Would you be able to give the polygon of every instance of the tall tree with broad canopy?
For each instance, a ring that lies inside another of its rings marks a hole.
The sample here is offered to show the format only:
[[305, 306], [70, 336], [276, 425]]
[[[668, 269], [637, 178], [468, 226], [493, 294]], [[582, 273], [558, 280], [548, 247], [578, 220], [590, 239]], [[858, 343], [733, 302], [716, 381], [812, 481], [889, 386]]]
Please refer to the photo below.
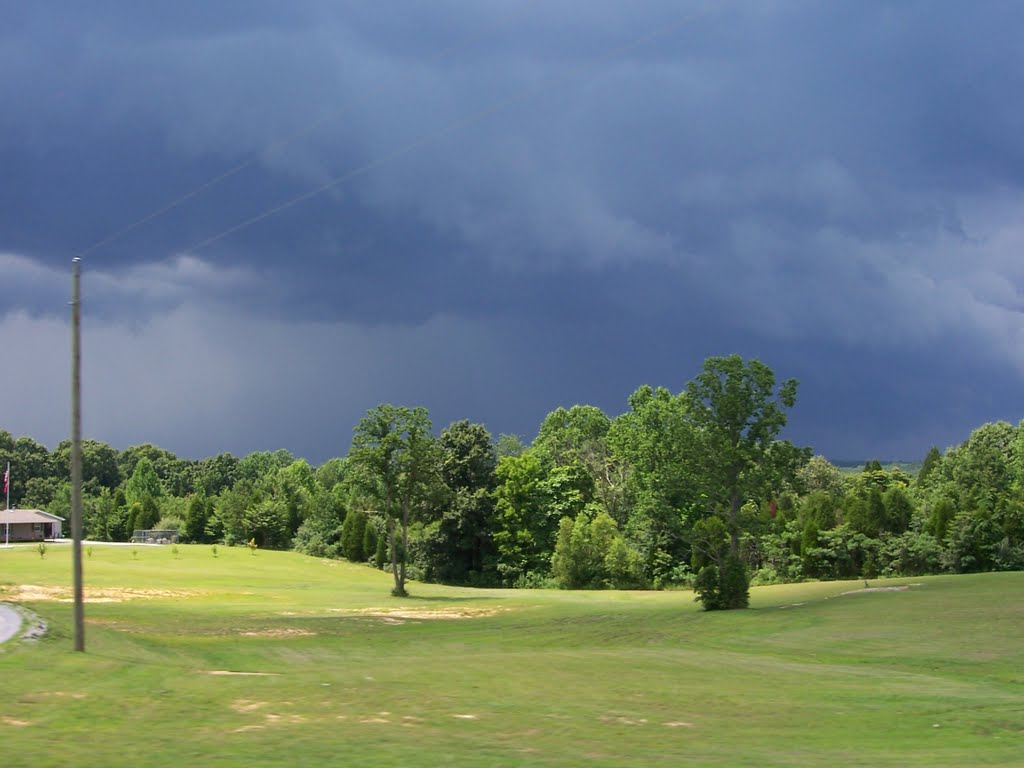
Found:
[[434, 520], [428, 525], [423, 543], [427, 575], [443, 582], [479, 584], [484, 578], [485, 566], [494, 562], [494, 549], [488, 528], [493, 514], [497, 459], [491, 435], [483, 425], [462, 420], [452, 424], [440, 434], [442, 457], [441, 476], [449, 492], [444, 503], [434, 510]]
[[616, 418], [609, 431], [608, 441], [613, 458], [623, 466], [626, 518], [623, 523], [624, 532], [643, 557], [647, 577], [652, 583], [661, 584], [678, 561], [689, 557], [684, 541], [687, 532], [703, 511], [700, 480], [693, 473], [700, 447], [689, 412], [686, 394], [673, 395], [667, 389], [642, 386], [629, 397], [630, 411]]
[[[724, 520], [729, 543], [726, 561], [716, 565], [720, 574], [733, 574], [727, 583], [723, 577], [721, 589], [739, 588], [735, 574], [740, 558], [741, 511], [744, 503], [765, 501], [810, 458], [809, 451], [775, 440], [787, 422], [787, 411], [795, 405], [798, 382], [790, 378], [776, 388], [775, 372], [755, 358], [748, 362], [738, 355], [707, 358], [701, 371], [687, 386], [690, 416], [703, 444], [699, 469], [711, 508]], [[717, 607], [739, 607], [743, 602], [723, 593]]]
[[494, 492], [493, 540], [497, 551], [496, 568], [501, 579], [509, 586], [532, 574], [544, 574], [548, 568], [559, 518], [551, 512], [551, 506], [545, 485], [545, 469], [537, 453], [531, 449], [518, 456], [503, 456], [496, 466], [497, 486]]
[[356, 426], [349, 461], [357, 480], [376, 503], [387, 524], [394, 580], [393, 596], [406, 596], [406, 554], [408, 550], [408, 529], [411, 519], [422, 511], [442, 486], [439, 473], [441, 458], [437, 441], [431, 433], [431, 424], [426, 408], [410, 408], [381, 404], [369, 412]]
[[164, 495], [164, 490], [162, 484], [156, 473], [152, 463], [148, 457], [142, 457], [136, 464], [132, 473], [124, 485], [125, 496], [128, 505], [132, 506], [137, 503], [141, 504], [148, 498], [157, 499]]

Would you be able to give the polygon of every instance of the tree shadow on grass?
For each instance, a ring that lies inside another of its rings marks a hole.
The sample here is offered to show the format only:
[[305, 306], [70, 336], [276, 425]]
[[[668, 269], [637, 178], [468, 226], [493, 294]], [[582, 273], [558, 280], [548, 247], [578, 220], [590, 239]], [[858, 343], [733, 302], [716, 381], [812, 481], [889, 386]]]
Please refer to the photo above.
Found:
[[425, 596], [413, 594], [408, 594], [400, 599], [406, 600], [427, 602], [450, 603], [457, 603], [484, 600], [489, 600], [500, 599], [499, 596], [486, 595], [476, 596]]

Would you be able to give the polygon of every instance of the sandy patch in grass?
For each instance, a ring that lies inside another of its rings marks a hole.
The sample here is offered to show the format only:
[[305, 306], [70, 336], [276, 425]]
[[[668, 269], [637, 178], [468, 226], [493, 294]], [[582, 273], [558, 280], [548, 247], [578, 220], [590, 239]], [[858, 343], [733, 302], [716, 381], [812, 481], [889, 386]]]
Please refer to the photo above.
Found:
[[200, 673], [215, 676], [252, 676], [256, 677], [269, 676], [279, 676], [279, 673], [257, 672], [223, 670], [219, 670], [205, 671], [199, 670]]
[[284, 723], [298, 724], [302, 724], [306, 722], [306, 719], [303, 715], [295, 714], [287, 716], [278, 715], [278, 714], [269, 713], [265, 715], [265, 720], [268, 725], [272, 725]]
[[263, 730], [265, 726], [261, 725], [246, 725], [232, 730], [231, 733], [241, 733], [253, 731]]
[[30, 721], [21, 720], [6, 716], [2, 716], [4, 717], [0, 717], [0, 722], [10, 726], [17, 727], [26, 727], [32, 724]]
[[231, 709], [239, 713], [248, 713], [253, 712], [267, 705], [269, 702], [240, 699], [231, 704]]
[[275, 638], [286, 637], [299, 637], [314, 636], [318, 633], [298, 628], [276, 628], [272, 629], [240, 632], [240, 636], [253, 637], [271, 637]]
[[602, 716], [600, 719], [601, 721], [633, 726], [642, 726], [647, 724], [648, 720], [644, 718], [632, 718], [621, 716]]
[[479, 607], [460, 607], [458, 608], [428, 609], [404, 608], [378, 608], [346, 609], [342, 608], [330, 609], [331, 612], [376, 619], [388, 623], [404, 623], [404, 620], [456, 620], [491, 617], [507, 609], [503, 608]]
[[663, 723], [665, 726], [674, 728], [679, 727], [691, 728], [694, 727], [694, 723], [683, 721], [672, 721]]
[[[140, 599], [192, 597], [199, 593], [177, 590], [122, 588], [90, 588], [86, 587], [83, 594], [85, 602], [98, 603], [109, 603]], [[0, 594], [4, 599], [19, 602], [42, 602], [46, 601], [73, 602], [73, 591], [67, 587], [36, 585], [18, 585], [0, 586]]]
[[913, 583], [915, 584], [880, 587], [869, 587], [840, 593], [844, 595], [869, 593], [886, 592], [900, 592], [907, 591], [912, 588], [923, 586], [921, 583]]
[[[267, 711], [263, 716], [263, 723], [247, 725], [231, 730], [232, 733], [241, 733], [249, 731], [262, 730], [267, 727], [271, 727], [286, 724], [303, 724], [307, 722], [307, 718], [300, 714], [284, 715]], [[257, 714], [259, 710], [269, 706], [269, 702], [256, 700], [237, 699], [229, 707], [236, 713], [246, 715]], [[278, 702], [282, 705], [291, 705], [291, 702]]]

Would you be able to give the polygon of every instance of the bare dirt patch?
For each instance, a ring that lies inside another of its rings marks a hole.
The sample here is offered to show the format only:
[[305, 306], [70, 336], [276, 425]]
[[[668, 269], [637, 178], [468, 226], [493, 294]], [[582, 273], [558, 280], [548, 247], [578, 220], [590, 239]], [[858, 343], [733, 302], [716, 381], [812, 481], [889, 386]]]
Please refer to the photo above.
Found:
[[26, 727], [32, 724], [31, 722], [10, 717], [6, 716], [2, 716], [0, 720], [3, 724], [15, 727]]
[[612, 716], [608, 715], [600, 718], [602, 722], [619, 724], [633, 726], [645, 726], [649, 721], [645, 718], [633, 718], [622, 716]]
[[213, 676], [241, 676], [260, 677], [279, 676], [278, 673], [260, 672], [235, 671], [227, 670], [216, 670], [208, 671], [198, 670], [201, 674], [205, 674]]
[[242, 713], [250, 713], [268, 705], [268, 702], [262, 701], [257, 701], [240, 699], [232, 703], [231, 707], [235, 712]]
[[490, 617], [498, 614], [507, 609], [486, 607], [461, 607], [457, 608], [430, 609], [398, 608], [329, 609], [334, 613], [371, 618], [387, 623], [399, 624], [407, 620], [459, 620]]
[[841, 595], [861, 594], [866, 593], [891, 592], [901, 592], [911, 590], [909, 589], [924, 586], [920, 583], [913, 583], [915, 584], [890, 586], [882, 587], [868, 587], [841, 593]]
[[239, 635], [247, 637], [266, 637], [270, 638], [299, 637], [315, 636], [317, 633], [307, 630], [296, 628], [275, 628], [270, 629], [240, 632]]
[[[84, 601], [94, 603], [109, 603], [140, 599], [172, 598], [193, 597], [199, 593], [180, 590], [125, 588], [87, 588], [83, 592]], [[0, 597], [15, 602], [73, 602], [73, 594], [71, 588], [65, 587], [27, 584], [0, 586]]]

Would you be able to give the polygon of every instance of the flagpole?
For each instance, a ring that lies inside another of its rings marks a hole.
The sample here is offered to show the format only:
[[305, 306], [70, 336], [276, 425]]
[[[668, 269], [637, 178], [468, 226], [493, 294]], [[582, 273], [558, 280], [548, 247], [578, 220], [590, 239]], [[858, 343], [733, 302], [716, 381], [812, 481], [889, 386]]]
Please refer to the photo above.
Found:
[[6, 524], [5, 529], [5, 548], [9, 546], [10, 508], [10, 462], [8, 462], [4, 477], [4, 481], [6, 494], [6, 511], [5, 520]]

